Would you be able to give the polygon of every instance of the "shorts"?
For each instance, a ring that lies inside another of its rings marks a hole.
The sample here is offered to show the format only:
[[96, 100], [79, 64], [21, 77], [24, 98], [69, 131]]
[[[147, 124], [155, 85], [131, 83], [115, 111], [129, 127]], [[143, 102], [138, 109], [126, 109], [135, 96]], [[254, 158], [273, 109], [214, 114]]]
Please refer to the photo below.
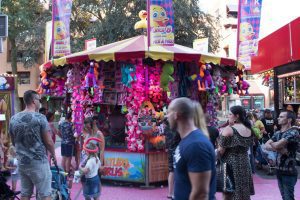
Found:
[[98, 175], [94, 176], [96, 177], [90, 178], [84, 178], [82, 179], [83, 187], [83, 194], [85, 198], [96, 198], [100, 196], [101, 192], [101, 184], [100, 179]]
[[61, 144], [61, 155], [65, 157], [71, 157], [76, 155], [75, 148], [74, 149], [75, 145], [73, 144]]
[[21, 185], [21, 196], [24, 197], [30, 197], [33, 193], [33, 189], [35, 185], [38, 194], [40, 198], [46, 197], [50, 197], [51, 195], [51, 188], [52, 176], [48, 160], [42, 160], [44, 161], [37, 160], [35, 160], [30, 162], [30, 164], [24, 165], [19, 165], [19, 173]]

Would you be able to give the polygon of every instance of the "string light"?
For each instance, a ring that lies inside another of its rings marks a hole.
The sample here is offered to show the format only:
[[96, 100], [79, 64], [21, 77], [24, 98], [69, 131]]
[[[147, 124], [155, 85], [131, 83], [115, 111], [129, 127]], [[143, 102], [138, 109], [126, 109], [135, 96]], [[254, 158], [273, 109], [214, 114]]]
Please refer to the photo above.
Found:
[[13, 74], [3, 73], [1, 74], [0, 75], [0, 76], [5, 77], [17, 77], [17, 74]]

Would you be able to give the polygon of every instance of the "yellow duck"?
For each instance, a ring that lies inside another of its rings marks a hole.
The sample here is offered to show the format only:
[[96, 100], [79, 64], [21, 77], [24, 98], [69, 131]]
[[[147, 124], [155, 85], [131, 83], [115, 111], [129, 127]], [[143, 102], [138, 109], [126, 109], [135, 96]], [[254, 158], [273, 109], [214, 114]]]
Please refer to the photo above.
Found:
[[136, 30], [139, 29], [146, 29], [147, 27], [147, 12], [144, 10], [142, 10], [139, 12], [139, 16], [141, 20], [135, 23], [134, 29]]
[[167, 18], [167, 13], [163, 7], [156, 5], [151, 5], [150, 8], [150, 14], [152, 17], [150, 23], [151, 23], [151, 27], [166, 27], [166, 25], [169, 20], [168, 16]]

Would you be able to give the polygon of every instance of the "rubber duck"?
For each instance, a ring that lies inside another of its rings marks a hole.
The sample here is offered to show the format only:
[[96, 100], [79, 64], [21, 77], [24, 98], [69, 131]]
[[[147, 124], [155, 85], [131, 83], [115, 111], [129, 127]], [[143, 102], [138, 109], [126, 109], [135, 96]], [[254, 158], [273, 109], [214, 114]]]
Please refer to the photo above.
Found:
[[135, 23], [134, 29], [136, 30], [137, 29], [146, 29], [147, 27], [147, 12], [145, 10], [141, 10], [139, 13], [139, 16], [141, 20]]

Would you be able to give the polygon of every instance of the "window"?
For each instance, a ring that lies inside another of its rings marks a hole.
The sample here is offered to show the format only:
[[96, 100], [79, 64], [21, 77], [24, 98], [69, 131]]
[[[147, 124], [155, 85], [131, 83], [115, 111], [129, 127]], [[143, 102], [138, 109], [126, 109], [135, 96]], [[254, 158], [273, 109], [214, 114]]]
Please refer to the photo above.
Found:
[[23, 84], [30, 84], [30, 72], [19, 72], [17, 73], [18, 75], [18, 82], [20, 85]]
[[[22, 85], [23, 84], [30, 84], [30, 72], [17, 72], [18, 82], [18, 84]], [[12, 72], [7, 72], [7, 74], [12, 74]]]

